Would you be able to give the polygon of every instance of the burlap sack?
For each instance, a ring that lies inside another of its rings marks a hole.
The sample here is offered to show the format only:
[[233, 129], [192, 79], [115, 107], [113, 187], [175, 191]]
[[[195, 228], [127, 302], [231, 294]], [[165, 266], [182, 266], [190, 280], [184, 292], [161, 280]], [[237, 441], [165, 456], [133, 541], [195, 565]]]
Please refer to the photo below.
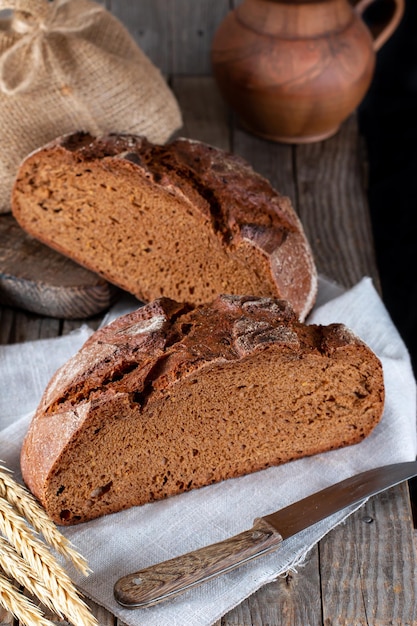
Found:
[[144, 135], [156, 143], [164, 143], [181, 125], [181, 115], [176, 101], [159, 71], [139, 48], [122, 24], [99, 4], [86, 0], [0, 0], [0, 9], [12, 9], [0, 21], [0, 214], [10, 210], [10, 192], [19, 162], [30, 152], [58, 136], [70, 132], [82, 130], [97, 134], [105, 132], [136, 133]]

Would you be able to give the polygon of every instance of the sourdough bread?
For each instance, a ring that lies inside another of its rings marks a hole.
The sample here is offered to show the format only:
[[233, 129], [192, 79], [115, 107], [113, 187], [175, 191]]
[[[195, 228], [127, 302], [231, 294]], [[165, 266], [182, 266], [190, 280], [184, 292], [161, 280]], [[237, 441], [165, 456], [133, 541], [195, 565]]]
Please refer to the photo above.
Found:
[[289, 301], [300, 319], [304, 319], [314, 304], [317, 288], [316, 270], [312, 254], [301, 224], [288, 199], [277, 192], [241, 158], [199, 142], [181, 139], [164, 146], [152, 144], [140, 136], [112, 135], [99, 138], [79, 133], [61, 138], [30, 155], [21, 165], [15, 183], [12, 198], [12, 212], [22, 228], [36, 238], [146, 302], [164, 296], [197, 304], [210, 301], [220, 293], [249, 294], [282, 298]]
[[58, 524], [72, 524], [159, 499], [303, 457], [357, 443], [369, 434], [381, 418], [384, 401], [383, 367], [372, 351], [343, 325], [318, 326], [301, 324], [287, 303], [276, 299], [223, 295], [208, 305], [193, 306], [161, 298], [119, 319], [93, 334], [79, 352], [55, 374], [46, 390], [24, 441], [21, 457], [22, 478]]

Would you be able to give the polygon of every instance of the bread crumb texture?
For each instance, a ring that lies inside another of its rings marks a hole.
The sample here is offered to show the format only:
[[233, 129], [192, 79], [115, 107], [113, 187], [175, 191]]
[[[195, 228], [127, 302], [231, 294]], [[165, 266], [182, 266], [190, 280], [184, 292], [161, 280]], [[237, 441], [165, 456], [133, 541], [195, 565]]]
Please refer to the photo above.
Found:
[[343, 325], [318, 326], [301, 324], [288, 303], [279, 299], [221, 295], [208, 305], [183, 304], [163, 297], [95, 332], [79, 352], [55, 374], [46, 390], [25, 439], [20, 460], [24, 480], [57, 524], [72, 524], [170, 496], [299, 458], [361, 442], [381, 419], [384, 402], [383, 367], [372, 351]]
[[139, 136], [115, 135], [95, 138], [87, 134], [78, 133], [58, 139], [28, 156], [19, 168], [12, 196], [12, 212], [22, 228], [36, 238], [146, 302], [162, 296], [198, 304], [210, 301], [220, 293], [245, 294], [283, 298], [289, 301], [300, 319], [304, 319], [314, 304], [317, 290], [317, 273], [311, 250], [301, 224], [289, 200], [273, 189], [267, 180], [255, 172], [243, 159], [203, 143], [180, 138], [165, 146], [152, 144]]

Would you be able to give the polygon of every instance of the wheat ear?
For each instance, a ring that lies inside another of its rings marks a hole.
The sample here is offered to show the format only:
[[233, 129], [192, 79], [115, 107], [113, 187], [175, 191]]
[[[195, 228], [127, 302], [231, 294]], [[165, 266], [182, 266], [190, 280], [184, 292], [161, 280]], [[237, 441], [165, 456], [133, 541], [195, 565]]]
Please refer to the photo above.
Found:
[[64, 570], [55, 559], [44, 544], [31, 533], [23, 520], [15, 511], [11, 504], [0, 497], [0, 529], [2, 533], [28, 563], [38, 577], [53, 595], [63, 614], [76, 626], [97, 626], [97, 622], [86, 605], [79, 596], [71, 580]]
[[36, 531], [43, 535], [46, 542], [67, 559], [71, 561], [76, 568], [86, 576], [90, 571], [86, 561], [72, 546], [68, 539], [61, 534], [43, 509], [39, 506], [34, 497], [11, 477], [8, 469], [0, 464], [0, 495], [13, 505], [18, 512], [31, 524]]
[[49, 591], [45, 586], [34, 574], [30, 567], [24, 560], [4, 538], [0, 536], [0, 540], [1, 568], [8, 577], [16, 580], [16, 582], [25, 587], [27, 591], [38, 598], [41, 603], [62, 618], [62, 612]]
[[20, 622], [26, 626], [54, 626], [54, 623], [45, 618], [39, 608], [17, 590], [9, 580], [0, 574], [0, 604], [8, 611], [14, 615]]

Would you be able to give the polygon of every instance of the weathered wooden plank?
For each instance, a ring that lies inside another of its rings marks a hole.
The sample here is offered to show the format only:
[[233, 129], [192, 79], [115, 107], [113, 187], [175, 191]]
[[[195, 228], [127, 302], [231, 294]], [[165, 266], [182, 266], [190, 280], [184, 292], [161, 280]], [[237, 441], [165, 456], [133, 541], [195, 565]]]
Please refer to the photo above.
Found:
[[282, 626], [320, 626], [322, 622], [318, 549], [314, 548], [310, 553], [301, 567], [301, 576], [296, 572], [289, 572], [287, 576], [282, 576], [275, 581], [263, 587], [222, 618], [221, 626], [265, 625]]
[[373, 240], [364, 185], [362, 163], [360, 157], [361, 146], [358, 133], [356, 116], [352, 115], [342, 126], [337, 135], [323, 142], [302, 145], [295, 147], [295, 178], [297, 186], [296, 207], [313, 248], [318, 270], [346, 286], [351, 286], [365, 275], [371, 276], [379, 288], [379, 282], [373, 244]]
[[[360, 566], [357, 541], [352, 541], [353, 521], [349, 519], [334, 530], [321, 541], [319, 546], [321, 561], [322, 591], [324, 618], [324, 623], [332, 624], [332, 626], [352, 624], [369, 624], [363, 599], [360, 578]], [[364, 515], [362, 511], [358, 514], [361, 521]]]
[[367, 548], [361, 561], [361, 572], [362, 590], [365, 603], [368, 608], [368, 618], [378, 624], [387, 619], [387, 607], [389, 607], [389, 618], [392, 624], [405, 625], [415, 625], [417, 621], [417, 601], [416, 558], [412, 517], [407, 483], [403, 484], [397, 488], [381, 494], [378, 498], [371, 499], [364, 509], [364, 516], [368, 516], [375, 521], [370, 524], [359, 523], [358, 515], [352, 520], [355, 524], [353, 537], [358, 537], [361, 545]]
[[178, 134], [182, 136], [199, 140], [213, 145], [225, 150], [231, 150], [230, 119], [230, 113], [219, 93], [212, 77], [173, 77], [172, 88], [181, 108], [183, 115], [183, 127]]
[[44, 317], [40, 317], [37, 315], [23, 311], [10, 309], [5, 307], [1, 309], [0, 326], [0, 343], [9, 344], [17, 343], [34, 340], [41, 338], [55, 337], [60, 335], [61, 320]]
[[144, 52], [163, 73], [169, 76], [174, 74], [207, 75], [211, 73], [210, 53], [212, 40], [216, 29], [230, 8], [229, 0], [192, 0], [141, 0], [141, 2], [129, 2], [129, 0], [107, 0], [106, 6], [126, 27]]
[[129, 0], [106, 0], [106, 6], [122, 23], [130, 33], [143, 51], [160, 70], [166, 75], [172, 73], [172, 26], [171, 21], [172, 13], [175, 8], [175, 3], [171, 0], [142, 0], [138, 2], [129, 2]]
[[417, 622], [417, 603], [416, 558], [412, 518], [407, 485], [405, 483], [369, 500], [367, 504], [325, 538], [320, 545], [324, 623], [334, 626], [350, 626], [354, 624], [362, 624], [372, 626], [414, 626]]
[[84, 320], [62, 320], [41, 316], [7, 307], [0, 307], [0, 344], [4, 345], [39, 339], [50, 338], [67, 334], [78, 328], [84, 324], [95, 330], [99, 327], [103, 315], [97, 315]]
[[283, 194], [290, 198], [295, 209], [297, 209], [296, 200], [295, 172], [293, 165], [293, 151], [291, 146], [287, 145], [270, 142], [250, 134], [241, 128], [239, 121], [235, 119], [235, 126], [233, 130], [233, 150], [248, 161], [254, 169], [270, 181], [273, 187]]
[[211, 64], [210, 57], [211, 43], [216, 29], [230, 8], [229, 0], [195, 0], [191, 2], [187, 0], [175, 0], [171, 5], [175, 5], [171, 16], [173, 31], [173, 61], [172, 74], [205, 75], [211, 74]]

